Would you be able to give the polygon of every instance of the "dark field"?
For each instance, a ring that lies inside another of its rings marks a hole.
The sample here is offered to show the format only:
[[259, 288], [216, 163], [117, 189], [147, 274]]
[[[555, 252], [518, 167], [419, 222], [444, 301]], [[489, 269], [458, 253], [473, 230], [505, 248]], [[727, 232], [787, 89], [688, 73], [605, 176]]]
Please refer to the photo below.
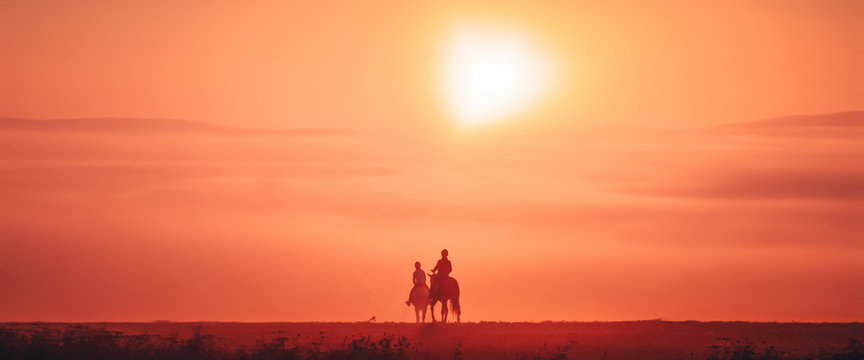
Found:
[[864, 359], [860, 342], [864, 337], [864, 323], [773, 323], [636, 321], [632, 322], [579, 322], [426, 324], [392, 323], [181, 323], [167, 322], [145, 323], [0, 323], [0, 359], [103, 359], [112, 358], [135, 359], [353, 359], [717, 359]]

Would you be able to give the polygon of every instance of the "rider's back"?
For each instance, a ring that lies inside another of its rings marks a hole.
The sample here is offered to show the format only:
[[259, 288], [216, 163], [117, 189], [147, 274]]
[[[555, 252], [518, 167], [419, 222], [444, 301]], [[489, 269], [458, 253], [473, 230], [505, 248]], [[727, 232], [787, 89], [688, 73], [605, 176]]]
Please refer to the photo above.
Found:
[[435, 269], [439, 270], [438, 271], [437, 273], [447, 278], [452, 271], [452, 265], [449, 259], [443, 258], [444, 259], [439, 259], [436, 265]]
[[424, 271], [420, 269], [417, 269], [413, 274], [413, 281], [415, 286], [424, 285], [426, 285], [426, 275]]

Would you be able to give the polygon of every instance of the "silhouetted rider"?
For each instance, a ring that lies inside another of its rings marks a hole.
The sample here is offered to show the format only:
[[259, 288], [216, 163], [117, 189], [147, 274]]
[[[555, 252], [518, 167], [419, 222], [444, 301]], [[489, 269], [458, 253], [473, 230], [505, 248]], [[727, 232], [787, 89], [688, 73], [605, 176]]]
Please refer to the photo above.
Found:
[[412, 297], [414, 290], [419, 287], [423, 287], [427, 286], [426, 283], [426, 274], [421, 268], [421, 263], [416, 261], [414, 265], [416, 270], [413, 273], [412, 280], [414, 285], [409, 293], [409, 297], [407, 301], [406, 300], [406, 305], [410, 306]]
[[430, 290], [430, 296], [436, 296], [441, 283], [447, 279], [452, 271], [452, 265], [450, 261], [447, 257], [449, 253], [446, 249], [441, 251], [442, 257], [438, 261], [435, 267], [431, 271], [439, 275], [439, 277], [436, 282]]

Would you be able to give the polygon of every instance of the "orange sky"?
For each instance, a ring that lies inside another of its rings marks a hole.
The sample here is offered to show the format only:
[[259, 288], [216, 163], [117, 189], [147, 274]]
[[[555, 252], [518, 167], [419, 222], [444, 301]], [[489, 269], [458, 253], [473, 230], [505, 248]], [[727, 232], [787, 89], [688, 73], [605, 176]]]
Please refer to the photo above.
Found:
[[[441, 248], [448, 248], [463, 292], [463, 320], [599, 320], [644, 319], [864, 321], [864, 167], [861, 163], [864, 97], [861, 47], [864, 7], [860, 1], [652, 2], [381, 2], [6, 1], [0, 4], [0, 117], [31, 119], [107, 118], [43, 124], [0, 119], [0, 299], [0, 320], [134, 320], [349, 321], [369, 319], [413, 321], [413, 313], [404, 306], [414, 260], [431, 268]], [[562, 68], [554, 93], [528, 112], [501, 124], [475, 129], [455, 127], [439, 90], [441, 53], [453, 25], [493, 21], [532, 35]], [[236, 128], [322, 130], [249, 132]]]

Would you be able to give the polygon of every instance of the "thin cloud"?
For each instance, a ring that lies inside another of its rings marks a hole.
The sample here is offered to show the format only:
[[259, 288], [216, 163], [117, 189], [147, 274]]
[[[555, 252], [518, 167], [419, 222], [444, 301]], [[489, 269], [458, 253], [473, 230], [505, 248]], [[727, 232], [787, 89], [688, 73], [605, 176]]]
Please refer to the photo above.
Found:
[[760, 171], [740, 172], [730, 171], [730, 175], [716, 177], [701, 183], [671, 185], [652, 185], [622, 189], [623, 192], [638, 195], [701, 198], [722, 199], [785, 199], [817, 198], [845, 201], [864, 201], [864, 169], [848, 169], [827, 172], [823, 170], [817, 171]]
[[91, 133], [140, 134], [182, 134], [186, 135], [195, 134], [250, 135], [314, 136], [361, 136], [366, 134], [358, 130], [338, 128], [308, 128], [286, 129], [256, 129], [220, 126], [197, 121], [174, 119], [132, 118], [79, 118], [40, 120], [13, 118], [0, 118], [0, 131]]
[[788, 136], [804, 136], [811, 137], [815, 136], [826, 137], [859, 137], [864, 136], [864, 111], [850, 111], [815, 115], [799, 115], [774, 118], [755, 121], [734, 123], [721, 125], [713, 128], [713, 132], [726, 135]]

